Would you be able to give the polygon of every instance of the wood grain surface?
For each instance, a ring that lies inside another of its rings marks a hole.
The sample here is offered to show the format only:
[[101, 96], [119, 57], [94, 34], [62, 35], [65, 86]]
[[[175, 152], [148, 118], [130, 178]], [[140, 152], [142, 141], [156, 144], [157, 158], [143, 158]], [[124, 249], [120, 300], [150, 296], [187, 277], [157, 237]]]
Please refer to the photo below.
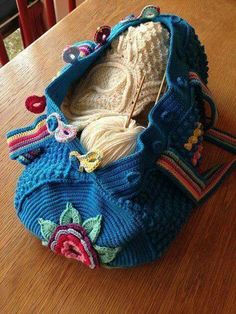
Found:
[[[93, 271], [80, 264], [55, 255], [41, 245], [41, 243], [25, 230], [16, 217], [13, 200], [16, 181], [23, 167], [16, 162], [9, 160], [5, 136], [7, 130], [27, 125], [36, 117], [25, 110], [24, 101], [27, 96], [33, 94], [42, 94], [44, 89], [63, 64], [61, 57], [61, 53], [66, 44], [85, 39], [92, 39], [98, 25], [113, 25], [130, 13], [138, 14], [142, 8], [151, 2], [143, 0], [135, 1], [128, 0], [112, 1], [86, 0], [74, 11], [9, 63], [0, 70], [0, 114], [1, 135], [0, 202], [0, 314], [25, 313], [191, 313], [236, 313], [235, 294], [236, 289], [235, 274], [235, 238], [236, 204], [235, 192], [236, 176], [229, 177], [215, 195], [202, 206], [195, 210], [187, 225], [183, 229], [164, 257], [154, 263], [131, 269], [118, 269], [113, 270], [101, 269]], [[205, 45], [209, 60], [210, 72], [209, 85], [217, 101], [220, 114], [218, 126], [235, 134], [236, 130], [236, 4], [235, 0], [160, 0], [152, 3], [160, 6], [162, 12], [180, 15], [194, 26], [201, 40]], [[206, 165], [230, 160], [231, 155], [207, 144], [204, 157]]]

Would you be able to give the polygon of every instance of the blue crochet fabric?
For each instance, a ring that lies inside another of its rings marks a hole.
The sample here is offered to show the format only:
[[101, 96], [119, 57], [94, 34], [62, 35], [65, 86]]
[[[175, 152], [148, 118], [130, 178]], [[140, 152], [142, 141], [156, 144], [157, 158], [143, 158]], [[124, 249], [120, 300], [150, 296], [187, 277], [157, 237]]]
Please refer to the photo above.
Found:
[[[183, 147], [200, 122], [204, 126], [205, 132], [213, 126], [216, 115], [214, 103], [201, 86], [207, 84], [208, 71], [206, 54], [193, 29], [187, 22], [177, 16], [159, 15], [149, 17], [142, 16], [138, 18], [131, 17], [119, 23], [114, 27], [104, 43], [87, 55], [64, 67], [60, 74], [46, 89], [47, 114], [38, 119], [35, 125], [54, 112], [60, 115], [62, 123], [67, 124], [67, 120], [59, 108], [72, 83], [78, 80], [109, 46], [113, 40], [130, 26], [135, 26], [148, 21], [160, 22], [170, 31], [170, 45], [167, 69], [167, 79], [168, 91], [153, 108], [149, 115], [149, 125], [138, 139], [136, 153], [90, 173], [78, 171], [78, 162], [69, 158], [71, 150], [82, 154], [86, 153], [77, 137], [63, 144], [55, 140], [54, 136], [47, 135], [44, 140], [33, 145], [33, 149], [27, 146], [11, 157], [27, 164], [17, 184], [15, 203], [18, 215], [23, 224], [37, 237], [57, 253], [66, 251], [65, 255], [82, 261], [92, 268], [100, 264], [110, 267], [130, 267], [157, 259], [161, 256], [186, 221], [194, 207], [215, 189], [235, 163], [222, 167], [218, 166], [203, 174], [190, 162], [198, 146], [193, 144], [193, 149], [188, 150]], [[210, 122], [205, 117], [203, 101], [210, 103], [212, 115]], [[30, 130], [22, 129], [8, 133], [8, 139], [14, 138], [17, 133]], [[41, 149], [37, 154], [29, 157], [29, 151]], [[79, 244], [72, 250], [70, 246], [73, 241]], [[220, 178], [215, 183], [216, 173]], [[190, 79], [190, 73], [197, 73]], [[235, 151], [235, 147], [231, 146], [231, 151]], [[78, 46], [82, 43], [76, 43], [74, 47]], [[204, 139], [200, 135], [199, 142]], [[82, 250], [77, 257], [78, 250]], [[81, 260], [83, 254], [87, 255]]]

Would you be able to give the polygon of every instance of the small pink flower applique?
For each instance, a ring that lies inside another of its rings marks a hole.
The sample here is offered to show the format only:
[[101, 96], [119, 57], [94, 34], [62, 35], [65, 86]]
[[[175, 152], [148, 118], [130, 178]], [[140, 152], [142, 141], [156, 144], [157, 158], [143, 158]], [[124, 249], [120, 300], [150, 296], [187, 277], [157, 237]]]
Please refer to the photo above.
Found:
[[92, 269], [99, 267], [100, 264], [108, 264], [115, 258], [120, 249], [120, 248], [101, 247], [95, 244], [101, 230], [101, 226], [102, 216], [100, 215], [88, 219], [83, 222], [78, 211], [73, 207], [71, 203], [67, 203], [66, 208], [62, 213], [60, 217], [60, 223], [58, 225], [51, 221], [40, 218], [39, 222], [43, 239], [42, 243], [50, 248], [55, 253], [81, 262]]
[[63, 143], [68, 142], [72, 140], [76, 137], [77, 133], [77, 129], [76, 126], [72, 125], [66, 124], [62, 121], [60, 115], [56, 113], [51, 113], [47, 118], [47, 128], [49, 133], [53, 135], [58, 142]]

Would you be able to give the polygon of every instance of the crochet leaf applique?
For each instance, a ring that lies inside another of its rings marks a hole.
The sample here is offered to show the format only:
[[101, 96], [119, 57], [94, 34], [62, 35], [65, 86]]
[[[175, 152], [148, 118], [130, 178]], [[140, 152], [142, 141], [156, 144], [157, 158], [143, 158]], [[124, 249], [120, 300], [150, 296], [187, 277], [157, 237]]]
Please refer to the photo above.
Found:
[[101, 263], [104, 264], [110, 263], [115, 257], [120, 250], [120, 248], [113, 248], [105, 247], [101, 247], [97, 245], [94, 245], [94, 247], [98, 253], [100, 258]]
[[40, 225], [41, 233], [44, 239], [45, 239], [44, 243], [45, 245], [45, 241], [49, 241], [50, 238], [53, 232], [57, 226], [55, 223], [49, 220], [45, 220], [41, 218], [38, 221]]
[[73, 223], [82, 224], [82, 220], [80, 215], [78, 211], [73, 207], [71, 203], [67, 203], [66, 208], [62, 213], [60, 217], [60, 225], [65, 225], [71, 223]]
[[101, 230], [101, 223], [102, 217], [101, 215], [95, 216], [97, 217], [87, 219], [82, 225], [88, 233], [88, 236], [92, 242], [93, 244], [96, 241], [99, 234]]
[[41, 218], [39, 220], [41, 234], [43, 238], [42, 245], [47, 245], [52, 251], [65, 257], [75, 259], [83, 263], [92, 269], [98, 267], [100, 263], [103, 264], [108, 264], [115, 258], [120, 249], [120, 248], [101, 247], [95, 244], [96, 241], [101, 231], [102, 215], [98, 215], [94, 217], [89, 218], [83, 222], [79, 212], [75, 209], [71, 203], [67, 203], [66, 208], [62, 213], [59, 220], [59, 225], [49, 220], [45, 220]]

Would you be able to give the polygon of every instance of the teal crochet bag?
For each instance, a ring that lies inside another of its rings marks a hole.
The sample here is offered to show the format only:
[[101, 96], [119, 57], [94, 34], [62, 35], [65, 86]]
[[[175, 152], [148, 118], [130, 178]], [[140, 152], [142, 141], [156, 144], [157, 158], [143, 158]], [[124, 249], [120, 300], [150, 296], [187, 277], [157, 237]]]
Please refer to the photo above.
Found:
[[[199, 167], [204, 139], [230, 151], [235, 155], [236, 149], [236, 138], [215, 128], [217, 112], [214, 100], [207, 86], [208, 71], [206, 54], [193, 28], [185, 21], [177, 16], [161, 14], [159, 8], [147, 6], [138, 17], [130, 15], [112, 28], [105, 26], [98, 29], [94, 41], [82, 41], [66, 48], [63, 53], [63, 59], [67, 64], [45, 90], [45, 95], [41, 97], [33, 96], [26, 99], [26, 108], [35, 113], [42, 113], [46, 107], [47, 113], [39, 116], [31, 126], [8, 132], [7, 137], [11, 159], [17, 160], [25, 166], [16, 186], [15, 205], [18, 217], [28, 230], [42, 241], [42, 243], [56, 253], [81, 262], [93, 269], [101, 265], [108, 267], [130, 267], [155, 260], [160, 257], [175, 237], [189, 216], [193, 208], [206, 199], [220, 184], [227, 174], [235, 168], [236, 160], [234, 156], [232, 162], [216, 166], [203, 173]], [[87, 152], [81, 143], [75, 126], [70, 124], [61, 110], [61, 104], [73, 83], [83, 76], [105, 52], [110, 46], [113, 40], [118, 37], [131, 26], [135, 27], [148, 21], [159, 22], [170, 32], [170, 43], [168, 61], [166, 71], [167, 91], [153, 107], [149, 114], [148, 125], [138, 136], [135, 151], [124, 158], [119, 159], [104, 167], [99, 167], [102, 157], [96, 152]], [[210, 107], [211, 117], [206, 117], [206, 107]]]

